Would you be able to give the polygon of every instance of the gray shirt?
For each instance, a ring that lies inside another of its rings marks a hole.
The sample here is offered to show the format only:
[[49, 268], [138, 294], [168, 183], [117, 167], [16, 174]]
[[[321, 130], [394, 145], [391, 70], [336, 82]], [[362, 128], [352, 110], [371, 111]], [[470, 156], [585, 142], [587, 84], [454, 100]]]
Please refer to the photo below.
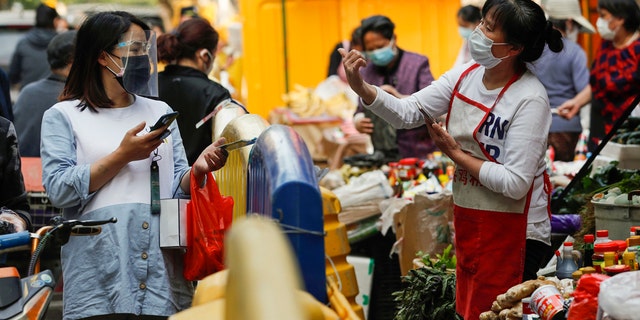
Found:
[[40, 146], [41, 124], [43, 116], [45, 111], [58, 102], [58, 97], [63, 89], [65, 84], [65, 80], [62, 76], [52, 75], [49, 77], [39, 80], [24, 87], [13, 107], [14, 121], [19, 141], [19, 147], [20, 155], [24, 157], [40, 157]]
[[[531, 70], [537, 76], [544, 86], [547, 91], [551, 108], [556, 108], [566, 101], [572, 98], [589, 84], [589, 71], [585, 52], [581, 47], [574, 42], [563, 38], [564, 49], [558, 53], [554, 53], [546, 46], [541, 57], [535, 62]], [[553, 113], [552, 124], [549, 132], [582, 132], [579, 114], [568, 120]]]

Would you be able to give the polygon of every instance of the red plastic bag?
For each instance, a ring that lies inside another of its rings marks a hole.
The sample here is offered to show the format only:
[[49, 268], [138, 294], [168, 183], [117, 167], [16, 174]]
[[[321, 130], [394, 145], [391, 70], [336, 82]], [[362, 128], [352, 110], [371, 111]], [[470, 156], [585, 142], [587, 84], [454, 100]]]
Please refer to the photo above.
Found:
[[603, 274], [587, 274], [580, 277], [575, 290], [572, 295], [574, 299], [570, 306], [568, 313], [568, 320], [595, 320], [598, 307], [598, 297], [600, 289], [600, 283], [610, 277]]
[[200, 188], [197, 184], [196, 180], [191, 172], [191, 200], [187, 206], [187, 248], [184, 258], [184, 268], [183, 275], [186, 280], [194, 281], [199, 280], [224, 268], [224, 233], [231, 226], [234, 201], [232, 197], [221, 195], [217, 184], [211, 173], [207, 174], [205, 187]]

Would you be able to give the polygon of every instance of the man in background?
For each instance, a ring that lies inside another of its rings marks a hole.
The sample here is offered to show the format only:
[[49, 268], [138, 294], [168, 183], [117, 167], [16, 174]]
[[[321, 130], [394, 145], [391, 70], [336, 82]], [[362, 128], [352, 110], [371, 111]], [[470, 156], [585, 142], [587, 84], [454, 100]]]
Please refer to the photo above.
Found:
[[21, 40], [17, 44], [10, 63], [9, 76], [12, 85], [19, 85], [22, 89], [29, 83], [34, 82], [47, 76], [49, 72], [49, 66], [47, 62], [46, 50], [49, 43], [53, 37], [57, 34], [56, 29], [58, 25], [67, 23], [64, 19], [60, 17], [55, 9], [44, 4], [40, 4], [36, 9], [36, 16], [35, 27], [28, 31]]
[[58, 101], [58, 97], [62, 91], [72, 63], [75, 45], [75, 39], [76, 31], [67, 31], [54, 37], [49, 44], [47, 48], [47, 58], [50, 68], [50, 75], [44, 78], [30, 84], [23, 88], [13, 108], [15, 118], [14, 123], [20, 142], [19, 147], [21, 156], [26, 157], [40, 157], [40, 138], [42, 117], [45, 111]]

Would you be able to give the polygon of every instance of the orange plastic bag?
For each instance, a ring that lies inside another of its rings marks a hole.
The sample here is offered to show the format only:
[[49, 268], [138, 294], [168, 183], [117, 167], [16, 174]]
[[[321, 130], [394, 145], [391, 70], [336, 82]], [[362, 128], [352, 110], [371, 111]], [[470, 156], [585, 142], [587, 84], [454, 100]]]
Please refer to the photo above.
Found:
[[232, 197], [221, 195], [217, 184], [211, 173], [207, 174], [205, 187], [201, 188], [197, 185], [196, 180], [191, 172], [191, 200], [187, 207], [187, 248], [184, 258], [184, 268], [183, 275], [185, 279], [192, 281], [199, 280], [224, 268], [224, 233], [231, 226], [234, 201]]

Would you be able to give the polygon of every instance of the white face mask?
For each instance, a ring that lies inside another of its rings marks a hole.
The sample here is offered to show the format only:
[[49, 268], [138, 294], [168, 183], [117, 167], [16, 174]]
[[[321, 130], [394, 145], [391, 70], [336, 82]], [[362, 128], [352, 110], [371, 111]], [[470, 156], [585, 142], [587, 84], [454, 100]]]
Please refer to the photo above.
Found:
[[495, 43], [482, 32], [479, 27], [476, 27], [471, 33], [468, 40], [471, 57], [479, 64], [483, 66], [488, 69], [490, 69], [498, 65], [504, 59], [508, 58], [509, 55], [500, 58], [496, 58], [493, 54], [491, 50], [493, 45], [508, 45], [508, 43]]
[[610, 22], [609, 20], [605, 20], [604, 18], [600, 17], [597, 19], [596, 26], [597, 30], [601, 37], [606, 40], [613, 40], [613, 39], [615, 35], [615, 30], [611, 30], [608, 26]]
[[567, 32], [566, 34], [566, 38], [569, 40], [574, 41], [572, 42], [577, 42], [579, 32], [577, 27], [574, 26], [572, 30]]

